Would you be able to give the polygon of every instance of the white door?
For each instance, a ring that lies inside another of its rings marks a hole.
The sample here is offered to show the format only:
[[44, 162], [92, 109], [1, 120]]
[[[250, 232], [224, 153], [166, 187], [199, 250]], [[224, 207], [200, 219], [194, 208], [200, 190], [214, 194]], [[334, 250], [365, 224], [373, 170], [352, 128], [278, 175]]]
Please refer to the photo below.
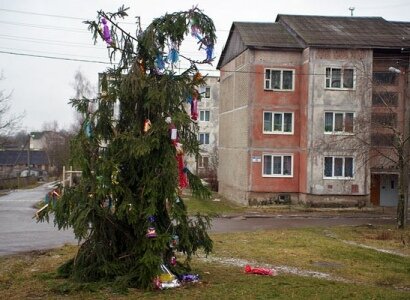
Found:
[[398, 176], [396, 175], [381, 175], [380, 182], [380, 206], [388, 206], [392, 207], [397, 206], [398, 200]]

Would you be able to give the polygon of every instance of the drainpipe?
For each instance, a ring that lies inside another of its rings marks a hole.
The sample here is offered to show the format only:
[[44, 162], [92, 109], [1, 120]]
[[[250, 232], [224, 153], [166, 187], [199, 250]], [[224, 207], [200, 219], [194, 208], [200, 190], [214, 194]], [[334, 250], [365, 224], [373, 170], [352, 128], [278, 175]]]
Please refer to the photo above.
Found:
[[[308, 150], [310, 162], [310, 169], [309, 171], [310, 175], [307, 179], [309, 180], [309, 191], [311, 195], [313, 192], [312, 186], [313, 170], [314, 166], [313, 165], [313, 159], [312, 155], [313, 151], [313, 136], [314, 126], [313, 122], [314, 118], [314, 102], [315, 80], [315, 76], [316, 78], [315, 69], [315, 64], [313, 61], [313, 65], [311, 74], [313, 74], [312, 84], [311, 95], [310, 103], [309, 104], [308, 102], [310, 112], [310, 116], [311, 120], [309, 120], [309, 113], [308, 116], [308, 120], [310, 129], [309, 130], [309, 148]], [[310, 48], [309, 51], [310, 52]], [[309, 54], [310, 57], [310, 53]], [[308, 101], [309, 102], [309, 98]]]

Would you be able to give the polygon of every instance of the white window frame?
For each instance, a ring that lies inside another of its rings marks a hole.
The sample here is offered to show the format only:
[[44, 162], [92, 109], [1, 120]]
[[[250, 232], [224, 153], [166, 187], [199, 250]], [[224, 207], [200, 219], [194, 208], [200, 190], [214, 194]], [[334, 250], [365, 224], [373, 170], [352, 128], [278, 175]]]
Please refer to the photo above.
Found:
[[[204, 85], [200, 87], [200, 90], [201, 98], [206, 99], [210, 99], [211, 97], [211, 87], [208, 85]], [[207, 91], [208, 89], [208, 93]]]
[[[209, 145], [210, 143], [210, 134], [207, 132], [200, 132], [198, 135], [198, 140], [200, 143], [200, 145]], [[203, 139], [204, 143], [201, 143], [201, 136], [203, 136]], [[208, 143], [206, 143], [206, 136], [208, 136]]]
[[[354, 179], [355, 175], [355, 158], [352, 156], [341, 156], [325, 155], [323, 159], [323, 179], [341, 179], [345, 180], [347, 179], [349, 180]], [[345, 173], [345, 163], [347, 158], [352, 159], [352, 176], [346, 176]], [[335, 167], [334, 169], [336, 159], [342, 159], [342, 175], [340, 176], [336, 176], [335, 173]], [[332, 160], [332, 169], [331, 171], [332, 175], [330, 176], [326, 176], [325, 172], [326, 164], [326, 158], [331, 158]]]
[[[263, 111], [262, 124], [262, 128], [263, 134], [276, 134], [293, 135], [294, 133], [294, 113], [292, 112], [288, 112], [268, 111]], [[287, 132], [288, 131], [284, 131], [284, 115], [287, 114], [291, 114], [292, 118], [291, 127], [291, 131]], [[265, 113], [270, 113], [271, 115], [271, 121], [272, 127], [271, 125], [271, 130], [265, 130]], [[275, 130], [275, 126], [274, 121], [275, 119], [275, 115], [281, 115], [281, 130]]]
[[[325, 70], [325, 89], [334, 90], [354, 90], [356, 87], [356, 72], [355, 68], [351, 67], [326, 67]], [[353, 82], [352, 87], [343, 87], [344, 81], [343, 83], [344, 77], [344, 70], [352, 70], [353, 72], [353, 79], [352, 77]], [[340, 70], [340, 87], [332, 87], [332, 76], [333, 70]], [[328, 74], [328, 68], [329, 70], [329, 77]]]
[[[292, 178], [293, 176], [294, 157], [293, 154], [283, 154], [269, 153], [265, 153], [263, 154], [262, 155], [262, 177], [275, 177], [288, 178]], [[283, 174], [284, 168], [284, 157], [290, 157], [291, 159], [291, 164], [290, 171], [291, 169], [291, 174]], [[281, 174], [274, 174], [274, 158], [280, 157], [281, 159]], [[265, 169], [265, 157], [270, 155], [271, 159], [271, 174], [266, 174], [264, 173]]]
[[[203, 155], [205, 156], [199, 155], [198, 160], [198, 168], [202, 169], [206, 169], [209, 168], [209, 160], [209, 156]], [[207, 164], [206, 167], [204, 162], [206, 158], [208, 161], [207, 160]]]
[[[264, 87], [264, 90], [281, 91], [287, 92], [288, 91], [294, 91], [295, 87], [295, 70], [293, 69], [273, 68], [265, 68], [264, 71], [264, 79], [263, 83]], [[283, 86], [283, 73], [284, 71], [288, 71], [292, 72], [292, 88], [290, 89], [284, 89]], [[280, 71], [280, 88], [273, 88], [272, 85], [272, 71]], [[266, 77], [267, 70], [268, 71], [270, 71], [269, 78]], [[268, 87], [267, 85], [268, 82]]]
[[[330, 134], [349, 135], [353, 135], [355, 130], [355, 121], [354, 123], [355, 118], [355, 114], [354, 112], [344, 111], [325, 111], [324, 114], [324, 121], [323, 126], [324, 134]], [[343, 121], [343, 129], [340, 131], [335, 131], [336, 115], [339, 115], [342, 114]], [[352, 114], [352, 122], [353, 120], [352, 128], [352, 132], [346, 131], [346, 126], [345, 128], [346, 122], [346, 115], [348, 114]], [[326, 131], [326, 114], [328, 114], [329, 113], [333, 114], [332, 115], [332, 130], [330, 131]]]
[[[210, 110], [200, 110], [199, 115], [199, 121], [204, 122], [209, 122], [210, 120], [210, 114], [211, 114]], [[208, 121], [206, 118], [207, 112], [208, 114]]]

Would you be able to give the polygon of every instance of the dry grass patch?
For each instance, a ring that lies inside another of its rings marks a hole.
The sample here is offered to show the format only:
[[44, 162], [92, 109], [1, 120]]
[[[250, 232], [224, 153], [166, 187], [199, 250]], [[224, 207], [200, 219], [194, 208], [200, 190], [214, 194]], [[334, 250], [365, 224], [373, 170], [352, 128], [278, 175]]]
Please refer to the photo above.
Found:
[[[226, 234], [212, 234], [215, 244], [215, 250], [212, 256], [245, 259], [262, 264], [268, 263], [277, 266], [292, 266], [303, 270], [318, 271], [347, 279], [350, 283], [291, 275], [282, 271], [275, 277], [261, 276], [245, 274], [242, 266], [234, 266], [193, 258], [192, 267], [201, 277], [200, 283], [165, 291], [118, 290], [114, 282], [83, 283], [57, 277], [56, 272], [57, 267], [76, 254], [77, 246], [68, 246], [48, 251], [38, 251], [12, 256], [0, 257], [0, 299], [158, 299], [315, 299], [410, 299], [410, 258], [401, 257], [343, 243], [337, 238], [329, 236], [323, 228], [276, 230]], [[366, 242], [369, 234], [370, 229], [363, 227], [332, 227], [332, 233], [336, 236]], [[390, 228], [394, 232], [387, 236], [392, 245], [398, 245], [393, 242], [401, 234]], [[380, 240], [375, 238], [373, 242], [384, 244], [388, 239]], [[409, 230], [401, 232], [408, 238]], [[380, 227], [379, 230], [388, 230], [390, 227]]]

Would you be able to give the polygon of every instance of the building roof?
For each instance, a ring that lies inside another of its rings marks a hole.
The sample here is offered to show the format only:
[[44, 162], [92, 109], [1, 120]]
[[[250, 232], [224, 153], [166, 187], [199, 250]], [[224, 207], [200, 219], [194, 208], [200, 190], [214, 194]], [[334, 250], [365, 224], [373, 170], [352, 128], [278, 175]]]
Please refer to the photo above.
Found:
[[307, 46], [316, 46], [346, 48], [394, 48], [410, 47], [409, 23], [405, 22], [390, 22], [380, 17], [341, 17], [319, 16], [287, 15], [278, 14], [276, 21], [283, 24], [305, 42]]
[[233, 25], [237, 28], [240, 35], [245, 45], [250, 47], [279, 48], [298, 48], [303, 49], [303, 47], [285, 28], [282, 24], [278, 23], [261, 23], [239, 22], [234, 22]]
[[[221, 65], [225, 64], [231, 60], [233, 54], [249, 48], [257, 48], [261, 49], [276, 48], [281, 48], [304, 49], [303, 45], [280, 23], [245, 22], [244, 22], [233, 22], [230, 31], [227, 42], [221, 54], [217, 67], [219, 69]], [[236, 45], [233, 45], [232, 49], [228, 49], [229, 43], [232, 39]]]
[[[8, 150], [0, 151], [0, 165], [23, 165], [27, 164], [28, 160], [27, 159], [27, 154], [28, 156], [27, 150]], [[30, 164], [35, 165], [48, 165], [49, 161], [47, 155], [45, 151], [30, 151]]]
[[219, 61], [217, 67], [219, 69], [234, 58], [247, 49], [257, 48], [262, 49], [286, 48], [299, 50], [308, 47], [339, 48], [387, 49], [395, 49], [410, 48], [410, 22], [387, 21], [381, 17], [345, 17], [323, 16], [289, 15], [279, 14], [274, 23], [235, 22], [233, 23], [225, 46], [223, 50]]

